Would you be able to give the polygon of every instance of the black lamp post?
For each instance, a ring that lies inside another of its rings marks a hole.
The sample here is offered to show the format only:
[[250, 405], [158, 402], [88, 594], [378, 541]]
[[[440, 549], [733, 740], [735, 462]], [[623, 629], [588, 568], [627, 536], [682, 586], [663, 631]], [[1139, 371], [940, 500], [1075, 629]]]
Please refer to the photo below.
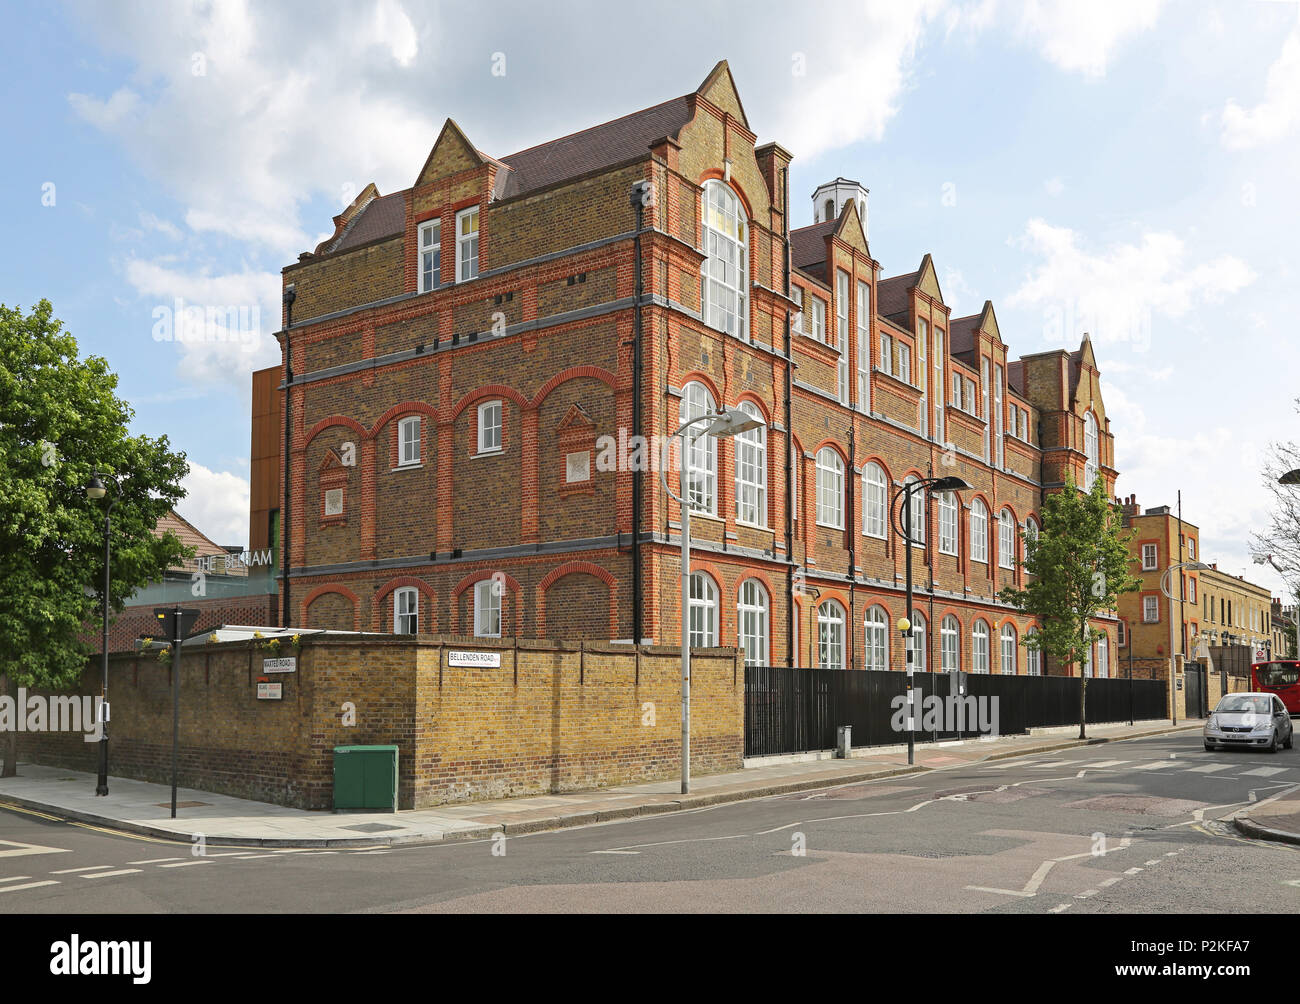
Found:
[[102, 595], [102, 629], [100, 731], [96, 796], [105, 796], [109, 795], [107, 769], [108, 720], [109, 714], [107, 699], [108, 657], [108, 615], [110, 572], [110, 519], [112, 509], [121, 496], [120, 484], [110, 475], [101, 475], [96, 471], [85, 487], [87, 497], [92, 500], [103, 499], [108, 493], [104, 481], [111, 483], [114, 493], [110, 499], [104, 517], [104, 583]]
[[[895, 533], [904, 540], [905, 552], [905, 568], [906, 598], [904, 616], [899, 620], [897, 625], [903, 640], [906, 663], [907, 681], [908, 764], [914, 764], [914, 714], [913, 691], [914, 656], [910, 635], [913, 598], [911, 502], [914, 491], [928, 486], [930, 490], [936, 493], [971, 490], [971, 486], [960, 477], [952, 476], [939, 478], [920, 478], [905, 484], [895, 495], [891, 503], [891, 522]], [[897, 504], [900, 497], [904, 499], [901, 508]]]

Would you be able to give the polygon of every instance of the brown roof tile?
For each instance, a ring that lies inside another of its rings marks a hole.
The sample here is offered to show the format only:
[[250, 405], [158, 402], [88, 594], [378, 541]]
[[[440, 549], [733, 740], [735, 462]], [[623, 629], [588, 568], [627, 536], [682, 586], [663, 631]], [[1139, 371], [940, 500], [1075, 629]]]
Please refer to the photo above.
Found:
[[796, 267], [805, 268], [826, 261], [825, 238], [836, 229], [839, 221], [834, 219], [793, 230], [789, 234], [792, 264]]
[[920, 269], [912, 273], [887, 278], [877, 282], [877, 314], [890, 317], [907, 312], [908, 306], [907, 290], [915, 286], [920, 275]]
[[349, 249], [379, 238], [393, 236], [402, 232], [405, 226], [405, 190], [374, 199], [365, 206], [334, 246], [328, 249], [327, 254]]

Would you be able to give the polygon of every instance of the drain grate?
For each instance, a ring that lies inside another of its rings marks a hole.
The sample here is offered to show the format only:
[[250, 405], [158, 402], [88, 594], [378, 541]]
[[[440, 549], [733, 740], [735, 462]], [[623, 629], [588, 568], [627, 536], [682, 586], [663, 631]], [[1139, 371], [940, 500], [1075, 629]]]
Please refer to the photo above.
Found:
[[[178, 809], [183, 808], [193, 808], [207, 806], [212, 804], [199, 801], [179, 801], [175, 804]], [[170, 809], [172, 803], [168, 802], [166, 803], [156, 803], [157, 807]]]
[[343, 829], [370, 833], [375, 832], [401, 830], [406, 827], [385, 824], [381, 823], [366, 823], [343, 827]]

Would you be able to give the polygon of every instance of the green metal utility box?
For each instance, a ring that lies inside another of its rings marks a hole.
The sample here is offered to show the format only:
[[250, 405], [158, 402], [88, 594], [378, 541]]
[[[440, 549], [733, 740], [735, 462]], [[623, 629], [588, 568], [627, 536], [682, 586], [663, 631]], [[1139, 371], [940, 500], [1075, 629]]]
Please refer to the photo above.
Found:
[[373, 746], [340, 746], [334, 748], [334, 810], [360, 810], [397, 811], [398, 761], [398, 747], [394, 745], [377, 745]]

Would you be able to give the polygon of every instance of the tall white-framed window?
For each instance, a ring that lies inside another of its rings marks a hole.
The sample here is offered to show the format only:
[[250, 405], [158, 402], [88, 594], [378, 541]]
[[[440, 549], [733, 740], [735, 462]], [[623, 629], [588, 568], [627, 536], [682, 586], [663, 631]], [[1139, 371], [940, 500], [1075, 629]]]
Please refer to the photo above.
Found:
[[971, 560], [976, 562], [987, 563], [988, 559], [988, 519], [987, 510], [982, 501], [977, 498], [971, 502], [970, 529], [970, 542]]
[[997, 364], [994, 368], [994, 423], [996, 439], [996, 464], [1000, 469], [1005, 467], [1004, 429], [1003, 394], [1003, 367]]
[[960, 408], [963, 406], [962, 395], [962, 389], [963, 377], [958, 373], [954, 372], [952, 375], [952, 395], [951, 402], [955, 407]]
[[911, 632], [912, 638], [913, 663], [914, 671], [920, 673], [927, 672], [927, 627], [925, 619], [921, 613], [914, 610], [910, 619], [912, 626]]
[[837, 363], [837, 399], [841, 405], [848, 406], [850, 402], [850, 380], [849, 359], [847, 347], [841, 353]]
[[864, 482], [863, 531], [865, 535], [882, 539], [886, 538], [886, 520], [887, 498], [886, 478], [883, 468], [873, 461], [867, 464], [863, 474]]
[[982, 435], [983, 455], [986, 462], [990, 462], [990, 426], [991, 420], [989, 402], [989, 362], [987, 357], [981, 357], [980, 363], [981, 377], [981, 417], [985, 423]]
[[960, 667], [959, 645], [960, 631], [960, 626], [956, 617], [950, 614], [944, 617], [941, 623], [940, 636], [941, 672], [958, 672]]
[[837, 346], [845, 359], [847, 359], [850, 345], [850, 276], [845, 270], [836, 270], [836, 277]]
[[[916, 368], [917, 385], [920, 389], [918, 430], [922, 436], [927, 436], [929, 423], [928, 386], [929, 374], [926, 362], [927, 343], [929, 339], [928, 323], [921, 319], [919, 326], [916, 342], [917, 363]], [[941, 394], [943, 389], [939, 388], [939, 394]]]
[[939, 547], [939, 552], [955, 556], [958, 552], [958, 503], [954, 492], [943, 492], [938, 497]]
[[479, 207], [472, 207], [458, 212], [456, 216], [456, 269], [457, 283], [477, 278], [479, 272]]
[[691, 575], [689, 597], [689, 643], [691, 647], [714, 647], [717, 643], [717, 624], [718, 596], [716, 588], [711, 577], [704, 573], [696, 572]]
[[934, 438], [936, 442], [943, 443], [945, 436], [945, 416], [943, 399], [944, 389], [944, 331], [936, 326], [933, 334], [934, 344], [933, 351], [934, 381]]
[[844, 608], [836, 600], [828, 600], [817, 607], [818, 643], [818, 667], [823, 668], [840, 670], [844, 669], [844, 627], [845, 617]]
[[[736, 462], [735, 466], [737, 519], [741, 522], [757, 526], [765, 526], [767, 522], [766, 477], [766, 425], [760, 425], [755, 428], [735, 435]], [[747, 401], [740, 404], [740, 410], [751, 417], [762, 421], [761, 414], [755, 405]]]
[[893, 340], [892, 336], [882, 333], [880, 340], [880, 369], [884, 372], [892, 375], [893, 371]]
[[1009, 509], [1005, 508], [1000, 511], [998, 519], [999, 529], [999, 566], [1008, 569], [1014, 569], [1015, 547], [1015, 521]]
[[420, 292], [427, 292], [440, 285], [440, 220], [434, 219], [421, 224], [418, 230], [418, 241], [420, 264]]
[[1027, 515], [1024, 528], [1024, 534], [1026, 541], [1026, 554], [1028, 554], [1028, 542], [1031, 541], [1037, 542], [1040, 535], [1040, 529], [1035, 518]]
[[1196, 542], [1194, 538], [1188, 537], [1186, 542], [1189, 560], [1194, 560], [1196, 557]]
[[[913, 546], [925, 547], [926, 533], [925, 502], [926, 489], [910, 491], [910, 505], [908, 534]], [[914, 475], [909, 475], [904, 480], [904, 485], [916, 484], [920, 480]]]
[[[693, 510], [701, 510], [713, 515], [717, 514], [716, 476], [717, 468], [717, 437], [703, 434], [704, 423], [698, 423], [686, 432], [684, 436], [688, 444], [690, 464], [690, 478], [682, 493], [690, 502]], [[694, 418], [714, 413], [717, 408], [706, 386], [692, 380], [683, 389], [683, 396], [679, 414], [682, 425]]]
[[501, 637], [501, 588], [497, 581], [486, 579], [475, 584], [474, 601], [474, 632], [476, 637]]
[[1126, 647], [1126, 624], [1123, 620], [1117, 621], [1117, 643], [1118, 647]]
[[1017, 661], [1016, 657], [1017, 641], [1015, 628], [1011, 624], [1006, 624], [1001, 628], [1000, 637], [1000, 673], [1006, 675], [1016, 675], [1017, 669]]
[[976, 415], [975, 395], [975, 385], [974, 380], [964, 379], [964, 402], [963, 406], [965, 411], [972, 416]]
[[1152, 543], [1144, 543], [1141, 548], [1142, 560], [1142, 569], [1145, 571], [1155, 570], [1158, 566], [1158, 549], [1156, 544]]
[[898, 355], [897, 378], [905, 383], [911, 384], [912, 380], [911, 373], [911, 347], [900, 341], [897, 344]]
[[1098, 427], [1094, 414], [1090, 411], [1085, 414], [1084, 421], [1084, 445], [1085, 461], [1084, 474], [1085, 484], [1081, 487], [1086, 491], [1090, 491], [1099, 469], [1099, 452]]
[[804, 310], [804, 296], [802, 288], [792, 284], [791, 291], [791, 299], [795, 301], [796, 307], [796, 312], [792, 320], [792, 330], [798, 332], [806, 332], [806, 314]]
[[1083, 676], [1090, 678], [1094, 676], [1093, 642], [1090, 639], [1086, 644], [1084, 649]]
[[1159, 614], [1158, 597], [1153, 595], [1143, 596], [1143, 623], [1157, 623], [1159, 620]]
[[873, 606], [866, 613], [864, 620], [864, 666], [865, 670], [880, 671], [889, 670], [888, 635], [888, 619], [885, 610], [878, 606]]
[[823, 447], [816, 455], [817, 481], [817, 515], [816, 520], [818, 524], [837, 529], [843, 529], [843, 503], [844, 495], [843, 472], [843, 463], [836, 451], [829, 447]]
[[482, 403], [477, 408], [477, 430], [478, 436], [477, 451], [480, 454], [498, 452], [502, 449], [502, 403], [499, 399]]
[[825, 324], [826, 310], [826, 302], [819, 297], [812, 296], [812, 337], [825, 344], [826, 338]]
[[870, 366], [870, 337], [871, 303], [870, 286], [868, 282], [859, 281], [857, 285], [857, 405], [860, 411], [871, 412]]
[[972, 629], [972, 673], [989, 674], [989, 630], [987, 624], [981, 619], [977, 619]]
[[403, 587], [395, 590], [393, 594], [394, 610], [393, 616], [394, 634], [418, 634], [418, 590], [413, 587]]
[[768, 598], [766, 590], [758, 580], [750, 578], [741, 583], [737, 610], [738, 614], [738, 642], [743, 651], [746, 665], [768, 665]]
[[703, 194], [703, 232], [705, 260], [702, 266], [702, 289], [703, 317], [712, 328], [747, 339], [747, 221], [743, 207], [734, 192], [723, 181], [713, 180], [705, 183]]
[[[1042, 650], [1026, 645], [1026, 659], [1027, 675], [1034, 676], [1042, 676]], [[1035, 627], [1029, 627], [1026, 632], [1026, 637], [1038, 635], [1038, 629]]]
[[1103, 635], [1096, 640], [1096, 676], [1099, 678], [1107, 678], [1109, 674], [1109, 652], [1108, 637]]
[[418, 465], [421, 459], [420, 442], [421, 419], [417, 416], [401, 419], [398, 425], [399, 437], [399, 466]]

